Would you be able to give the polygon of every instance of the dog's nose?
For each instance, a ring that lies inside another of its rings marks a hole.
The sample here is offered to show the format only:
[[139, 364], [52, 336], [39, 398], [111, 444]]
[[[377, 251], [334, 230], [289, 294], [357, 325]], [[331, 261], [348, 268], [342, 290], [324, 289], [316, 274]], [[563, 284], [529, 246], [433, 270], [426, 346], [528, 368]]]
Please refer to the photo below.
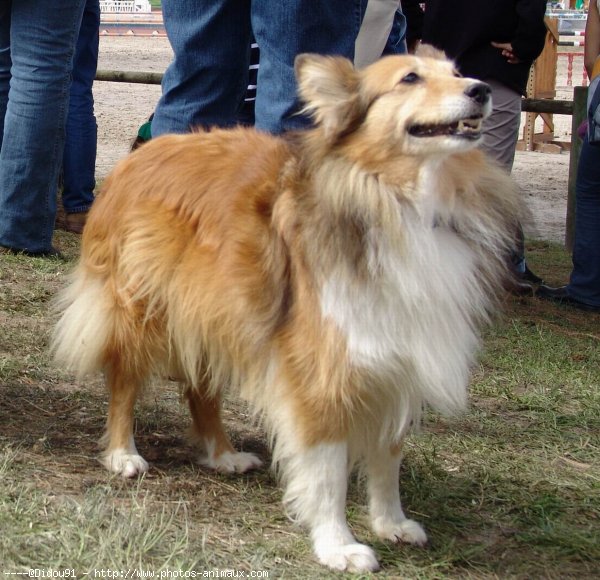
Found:
[[480, 104], [485, 104], [490, 100], [491, 90], [490, 86], [485, 83], [481, 82], [471, 84], [465, 91], [465, 94], [470, 98]]

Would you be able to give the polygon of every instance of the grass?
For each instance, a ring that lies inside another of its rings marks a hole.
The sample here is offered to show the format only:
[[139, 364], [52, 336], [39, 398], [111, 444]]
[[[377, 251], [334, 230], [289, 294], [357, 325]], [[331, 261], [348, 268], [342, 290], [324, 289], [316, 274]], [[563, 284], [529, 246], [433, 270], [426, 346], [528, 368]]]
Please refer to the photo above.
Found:
[[[231, 569], [240, 572], [267, 571], [270, 578], [337, 578], [314, 563], [306, 533], [287, 521], [280, 504], [281, 491], [268, 468], [240, 477], [217, 475], [198, 467], [185, 437], [187, 414], [172, 387], [149, 391], [137, 413], [136, 442], [153, 469], [141, 479], [127, 482], [109, 475], [99, 466], [96, 442], [103, 429], [107, 400], [100, 378], [81, 384], [49, 361], [47, 344], [52, 322], [48, 304], [77, 258], [79, 240], [71, 234], [57, 233], [57, 243], [70, 259], [66, 262], [0, 255], [0, 544], [0, 572], [24, 572], [30, 569], [73, 570], [77, 578], [98, 577], [99, 570], [136, 570], [167, 574]], [[509, 298], [504, 316], [487, 332], [484, 351], [473, 377], [470, 412], [453, 420], [428, 414], [422, 433], [410, 438], [399, 483], [407, 511], [426, 526], [431, 542], [428, 549], [388, 545], [374, 538], [367, 525], [363, 487], [351, 484], [348, 515], [357, 537], [375, 547], [382, 564], [381, 578], [439, 579], [446, 578], [598, 578], [600, 557], [600, 317], [532, 299]], [[553, 284], [566, 280], [570, 266], [569, 257], [559, 246], [533, 241], [527, 251], [533, 268]], [[226, 419], [237, 445], [269, 459], [261, 429], [245, 423], [245, 406], [232, 400], [227, 406]]]

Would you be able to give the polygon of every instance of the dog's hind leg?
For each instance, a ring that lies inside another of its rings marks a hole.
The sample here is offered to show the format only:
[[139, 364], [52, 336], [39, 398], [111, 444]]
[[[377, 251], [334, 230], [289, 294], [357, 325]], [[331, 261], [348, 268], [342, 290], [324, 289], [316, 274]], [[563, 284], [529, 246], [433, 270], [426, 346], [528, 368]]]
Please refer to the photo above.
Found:
[[133, 436], [134, 406], [142, 382], [139, 377], [125, 371], [118, 362], [109, 366], [106, 373], [107, 384], [110, 394], [109, 408], [106, 433], [104, 439], [106, 450], [103, 455], [102, 462], [106, 468], [125, 477], [134, 477], [148, 470], [148, 464], [137, 451]]
[[399, 448], [380, 448], [378, 449], [370, 449], [366, 461], [367, 484], [371, 522], [373, 530], [380, 538], [396, 542], [404, 542], [423, 546], [427, 543], [427, 537], [421, 526], [415, 521], [407, 518], [402, 510], [399, 489], [399, 472], [401, 460], [401, 453]]
[[252, 453], [237, 452], [232, 445], [224, 429], [221, 418], [221, 400], [219, 395], [211, 396], [204, 391], [196, 387], [187, 387], [185, 393], [188, 401], [193, 423], [192, 427], [194, 436], [202, 447], [205, 453], [200, 460], [201, 464], [220, 472], [229, 473], [242, 473], [261, 466], [262, 462]]

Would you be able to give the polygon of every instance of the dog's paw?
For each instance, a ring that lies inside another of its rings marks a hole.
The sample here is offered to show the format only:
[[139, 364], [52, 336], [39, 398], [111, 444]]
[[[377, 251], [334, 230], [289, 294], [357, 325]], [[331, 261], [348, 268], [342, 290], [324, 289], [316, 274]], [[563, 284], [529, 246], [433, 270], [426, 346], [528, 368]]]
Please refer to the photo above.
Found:
[[126, 478], [132, 478], [148, 471], [149, 465], [139, 454], [131, 453], [124, 449], [116, 449], [105, 454], [102, 460], [103, 465], [110, 471], [121, 475]]
[[428, 540], [427, 536], [420, 524], [415, 521], [410, 519], [406, 519], [400, 522], [395, 522], [388, 519], [379, 518], [373, 522], [373, 530], [380, 538], [391, 541], [395, 543], [402, 542], [422, 546], [426, 545]]
[[371, 548], [362, 544], [356, 543], [341, 545], [316, 548], [316, 554], [320, 563], [336, 571], [344, 571], [356, 573], [373, 572], [379, 570], [379, 565], [375, 554]]
[[221, 473], [244, 473], [250, 470], [258, 468], [262, 466], [262, 461], [252, 453], [238, 452], [226, 452], [216, 456], [203, 457], [200, 461], [201, 464], [214, 470]]

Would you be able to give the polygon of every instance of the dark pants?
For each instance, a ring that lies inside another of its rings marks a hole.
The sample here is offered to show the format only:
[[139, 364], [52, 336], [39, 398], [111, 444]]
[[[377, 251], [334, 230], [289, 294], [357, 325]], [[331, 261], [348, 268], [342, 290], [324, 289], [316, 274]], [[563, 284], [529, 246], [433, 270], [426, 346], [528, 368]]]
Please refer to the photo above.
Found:
[[67, 213], [76, 213], [88, 210], [94, 199], [96, 154], [97, 150], [97, 126], [94, 110], [92, 87], [96, 73], [98, 60], [100, 15], [99, 0], [86, 0], [84, 12], [75, 53], [66, 130], [66, 139], [63, 160], [63, 180], [64, 186], [62, 198], [64, 208]]
[[586, 139], [583, 145], [579, 161], [576, 185], [576, 202], [575, 235], [573, 254], [573, 268], [567, 290], [571, 297], [585, 304], [600, 307], [600, 146], [591, 146]]

